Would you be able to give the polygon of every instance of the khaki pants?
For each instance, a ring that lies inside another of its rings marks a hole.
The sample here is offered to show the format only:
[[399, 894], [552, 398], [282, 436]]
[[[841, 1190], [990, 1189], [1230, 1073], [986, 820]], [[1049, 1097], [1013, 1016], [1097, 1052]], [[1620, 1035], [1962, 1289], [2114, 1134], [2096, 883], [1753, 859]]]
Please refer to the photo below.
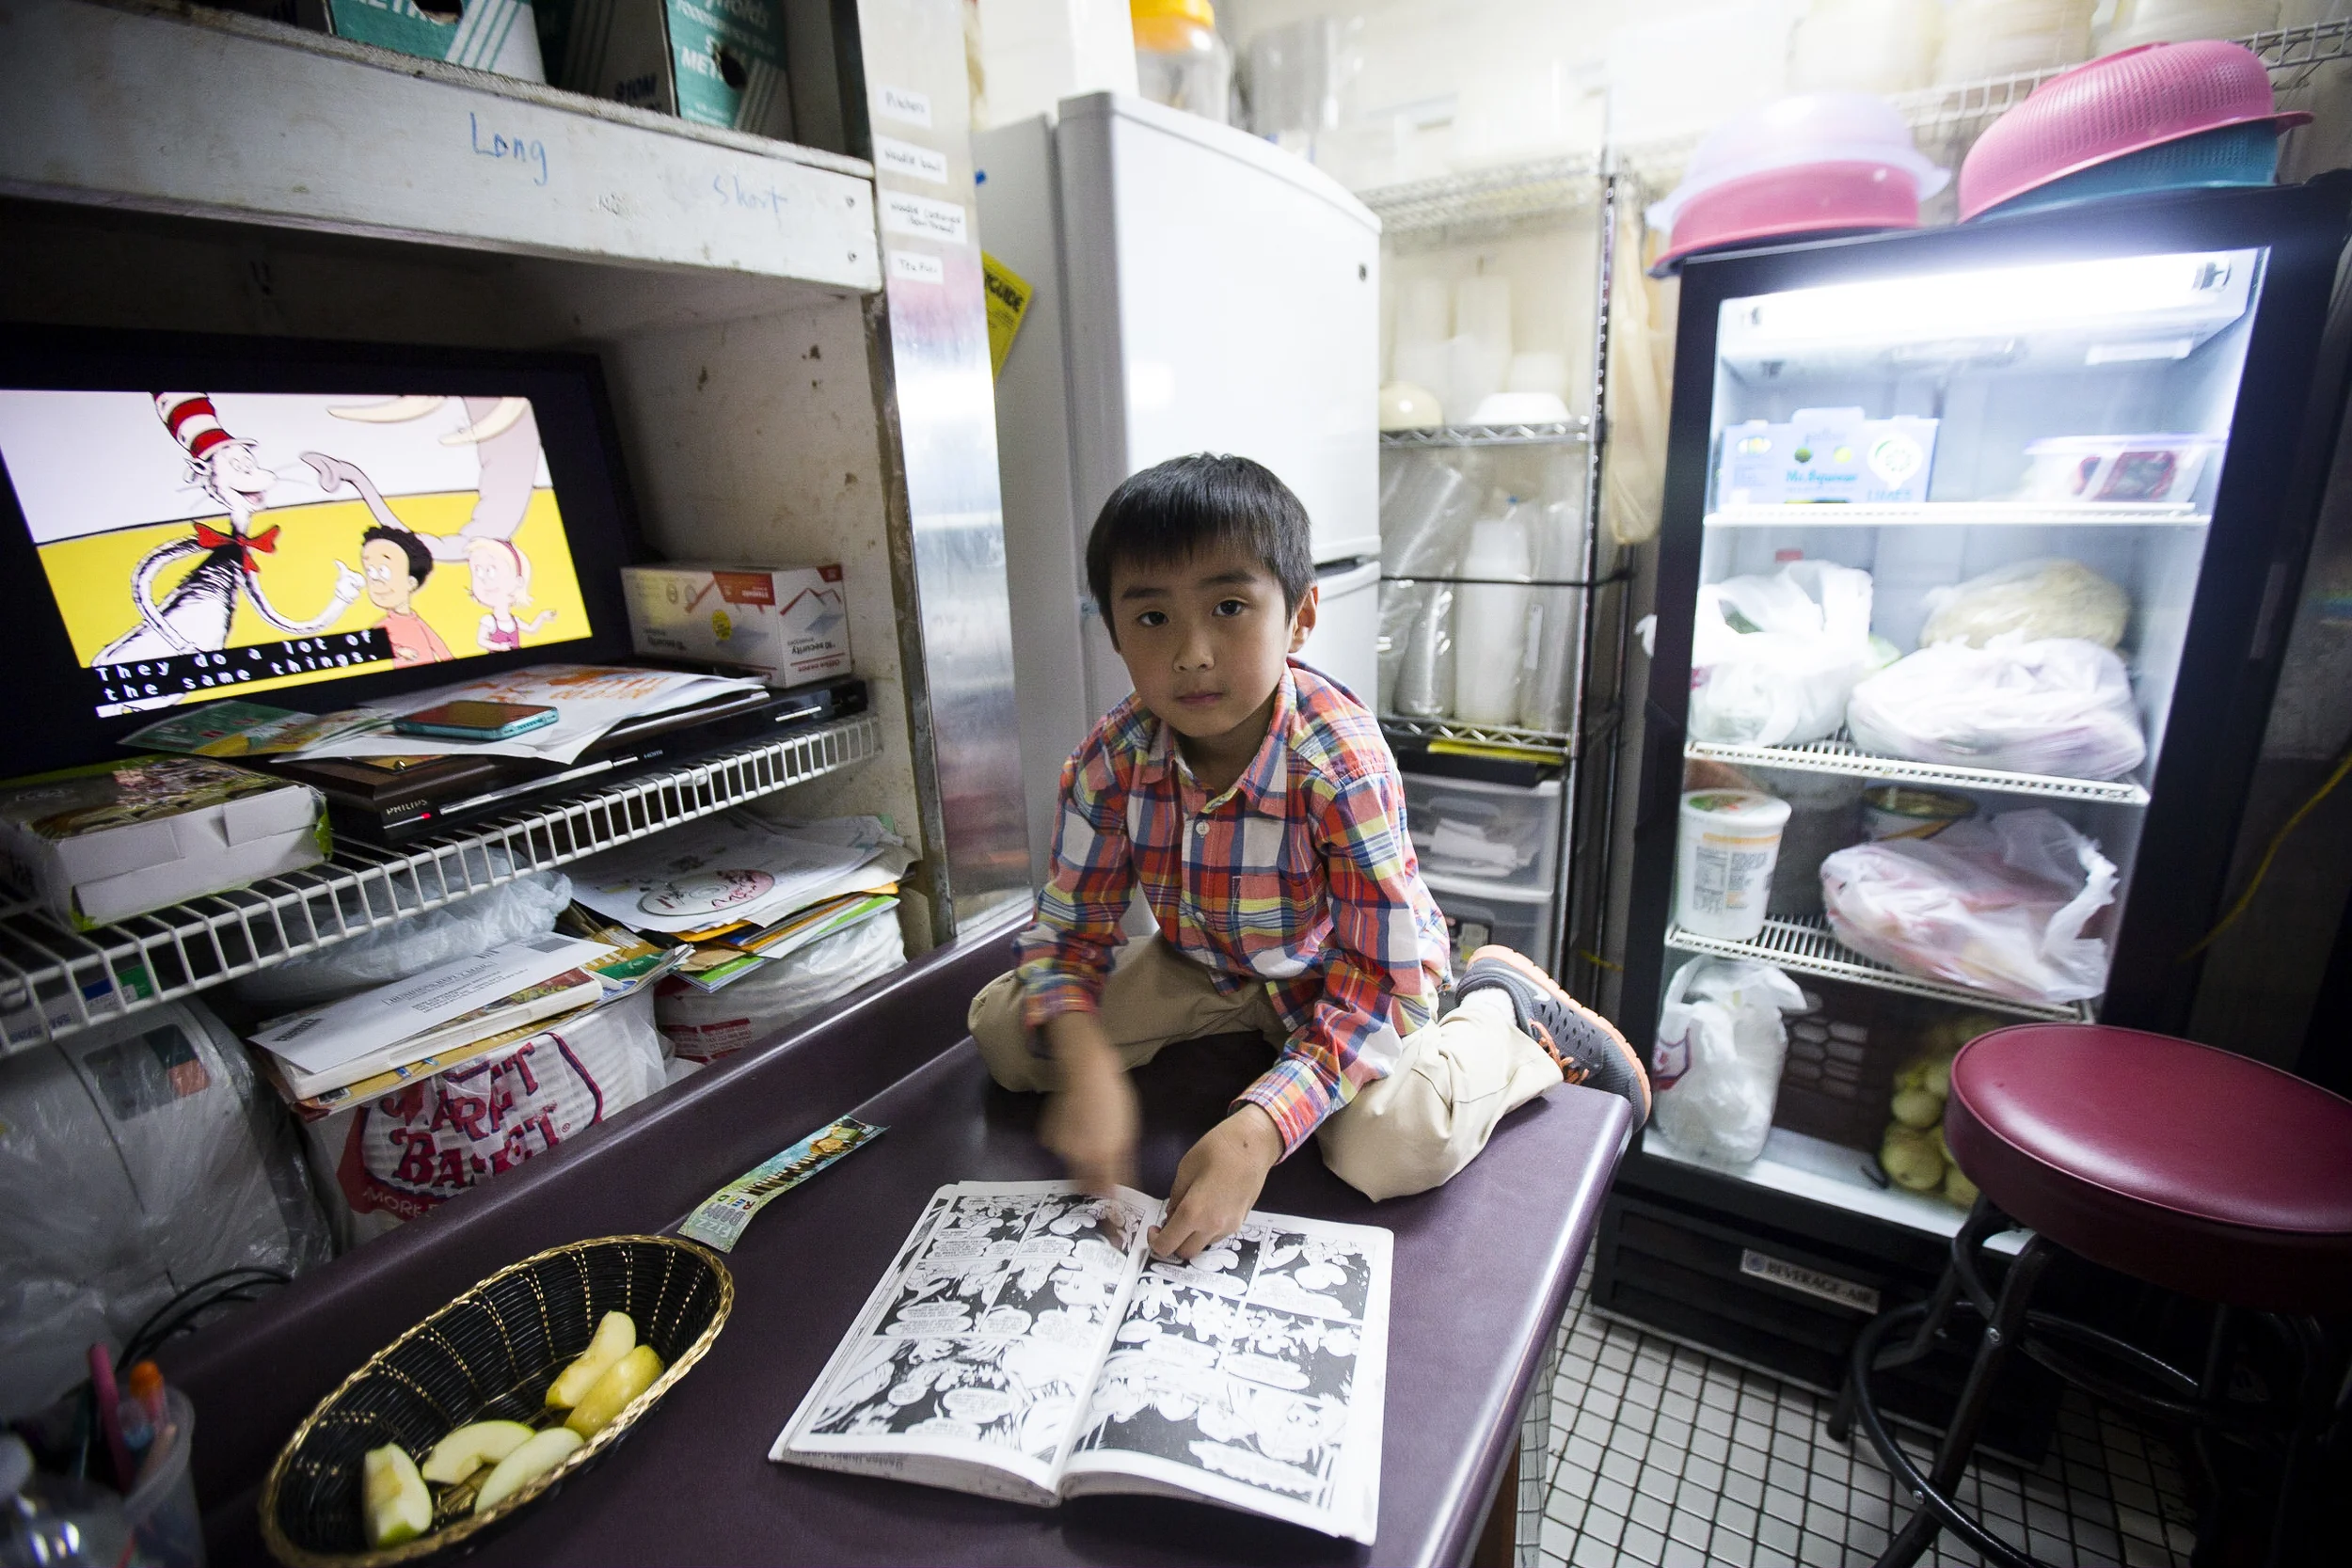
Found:
[[[1558, 1066], [1530, 1037], [1475, 999], [1438, 1022], [1400, 1039], [1391, 1029], [1370, 1043], [1371, 1053], [1392, 1058], [1389, 1075], [1368, 1085], [1317, 1130], [1326, 1163], [1343, 1180], [1375, 1200], [1423, 1191], [1445, 1182], [1481, 1151], [1502, 1116], [1563, 1081]], [[1099, 1017], [1124, 1067], [1132, 1071], [1171, 1043], [1216, 1034], [1257, 1032], [1278, 1052], [1289, 1036], [1263, 985], [1227, 994], [1216, 990], [1209, 972], [1156, 937], [1126, 945], [1104, 989]], [[969, 1008], [968, 1027], [994, 1080], [1008, 1090], [1040, 1093], [1057, 1086], [1057, 1065], [1032, 1053], [1022, 1019], [1018, 975], [1009, 972], [983, 988]]]

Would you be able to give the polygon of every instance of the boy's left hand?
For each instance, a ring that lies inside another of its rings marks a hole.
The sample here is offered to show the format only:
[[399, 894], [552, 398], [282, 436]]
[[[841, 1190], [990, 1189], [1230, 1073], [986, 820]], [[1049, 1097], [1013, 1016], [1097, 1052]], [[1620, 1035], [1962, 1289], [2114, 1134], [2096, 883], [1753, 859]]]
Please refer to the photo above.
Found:
[[1198, 1141], [1181, 1161], [1171, 1190], [1167, 1220], [1149, 1236], [1152, 1252], [1187, 1261], [1203, 1249], [1235, 1233], [1262, 1190], [1266, 1175], [1283, 1155], [1282, 1137], [1271, 1117], [1256, 1103], [1245, 1104]]

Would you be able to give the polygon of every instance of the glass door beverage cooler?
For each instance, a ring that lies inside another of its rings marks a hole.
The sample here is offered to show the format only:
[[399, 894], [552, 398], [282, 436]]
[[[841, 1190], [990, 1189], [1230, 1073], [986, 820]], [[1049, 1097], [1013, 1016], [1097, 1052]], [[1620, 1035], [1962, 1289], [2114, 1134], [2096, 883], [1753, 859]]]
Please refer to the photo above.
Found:
[[2331, 300], [2352, 176], [2292, 188], [2182, 193], [1927, 231], [1699, 258], [1684, 269], [1621, 1023], [1655, 1065], [1659, 1106], [1622, 1171], [1597, 1248], [1594, 1298], [1606, 1310], [1809, 1384], [1832, 1388], [1867, 1315], [1931, 1289], [1972, 1195], [1939, 1140], [1947, 1063], [1968, 1037], [2022, 1020], [2090, 1020], [2182, 1033], [2196, 982], [2194, 949], [2223, 906], [2223, 881], [2343, 398]]

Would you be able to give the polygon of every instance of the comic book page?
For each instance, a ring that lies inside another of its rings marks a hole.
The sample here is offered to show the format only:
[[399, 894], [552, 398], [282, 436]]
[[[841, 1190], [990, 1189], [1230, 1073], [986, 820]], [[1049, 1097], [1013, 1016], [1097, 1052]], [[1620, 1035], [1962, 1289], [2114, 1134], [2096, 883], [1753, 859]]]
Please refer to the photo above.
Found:
[[1067, 1464], [1061, 1494], [1150, 1491], [1214, 1501], [1369, 1543], [1376, 1527], [1392, 1238], [1386, 1229], [1251, 1212], [1239, 1233], [1184, 1263], [1151, 1259], [1138, 1278], [1097, 1384], [1089, 1420]]
[[891, 1476], [1050, 1507], [1065, 1455], [1089, 1406], [1094, 1382], [1142, 1261], [1148, 1226], [1161, 1212], [1160, 1200], [1121, 1188], [1109, 1197], [1093, 1197], [1066, 1182], [962, 1183], [938, 1192], [844, 1341], [771, 1450], [771, 1459]]
[[522, 397], [0, 388], [0, 453], [94, 713], [104, 716], [443, 662], [552, 645], [593, 634], [531, 401]]

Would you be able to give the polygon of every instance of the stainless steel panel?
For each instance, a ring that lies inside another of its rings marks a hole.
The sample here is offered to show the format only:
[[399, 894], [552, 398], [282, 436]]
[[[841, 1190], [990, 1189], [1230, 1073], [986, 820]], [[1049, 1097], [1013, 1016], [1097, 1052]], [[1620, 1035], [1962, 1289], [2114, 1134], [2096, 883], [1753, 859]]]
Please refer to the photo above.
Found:
[[969, 92], [961, 0], [858, 0], [854, 61], [862, 76], [866, 144], [856, 150], [874, 157], [884, 260], [885, 308], [874, 320], [878, 404], [887, 450], [896, 436], [893, 510], [904, 515], [905, 546], [900, 601], [913, 614], [900, 629], [919, 779], [923, 779], [938, 937], [943, 941], [982, 912], [1026, 895], [1028, 869], [993, 398], [969, 136]]

